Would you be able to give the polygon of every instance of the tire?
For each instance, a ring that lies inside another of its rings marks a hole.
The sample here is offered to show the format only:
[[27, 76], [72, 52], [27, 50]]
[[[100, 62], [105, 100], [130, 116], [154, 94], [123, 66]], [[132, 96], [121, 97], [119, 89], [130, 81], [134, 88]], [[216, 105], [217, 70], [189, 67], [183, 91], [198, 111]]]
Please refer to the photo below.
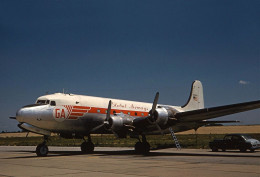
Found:
[[242, 147], [238, 149], [242, 152], [246, 152], [248, 150], [246, 148]]
[[250, 152], [253, 152], [251, 153], [255, 152], [255, 149], [250, 149]]
[[143, 145], [141, 142], [137, 142], [135, 145], [135, 151], [137, 154], [141, 154], [142, 153]]
[[218, 152], [218, 148], [214, 146], [210, 149], [212, 149], [212, 152]]
[[150, 144], [148, 142], [144, 142], [143, 145], [144, 150], [143, 148], [143, 154], [146, 155], [150, 152]]
[[83, 142], [81, 145], [81, 151], [84, 153], [89, 154], [87, 153], [92, 153], [94, 150], [94, 144], [91, 142]]
[[48, 146], [44, 143], [40, 144], [36, 147], [36, 153], [38, 157], [46, 157], [48, 153], [49, 149], [48, 151]]
[[147, 142], [142, 142], [144, 143], [140, 142], [137, 142], [135, 145], [135, 152], [138, 154], [142, 154], [147, 155], [149, 153], [150, 149], [150, 144]]

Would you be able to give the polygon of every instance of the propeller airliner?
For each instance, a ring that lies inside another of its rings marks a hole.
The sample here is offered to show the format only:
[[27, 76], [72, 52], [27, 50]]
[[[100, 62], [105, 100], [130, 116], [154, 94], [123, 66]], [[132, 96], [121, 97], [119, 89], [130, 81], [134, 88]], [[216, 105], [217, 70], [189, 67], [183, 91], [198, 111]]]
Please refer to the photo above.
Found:
[[[36, 151], [37, 156], [47, 156], [48, 152], [47, 140], [51, 133], [56, 133], [65, 138], [79, 138], [84, 140], [81, 146], [82, 153], [90, 153], [94, 151], [94, 145], [91, 140], [91, 134], [103, 134], [112, 133], [119, 138], [125, 138], [128, 136], [139, 140], [135, 145], [135, 152], [146, 154], [150, 151], [150, 146], [146, 139], [146, 135], [169, 134], [174, 135], [174, 132], [179, 132], [198, 128], [205, 125], [215, 123], [228, 123], [237, 121], [207, 121], [210, 119], [222, 116], [260, 108], [260, 100], [229, 105], [207, 108], [204, 107], [203, 87], [200, 81], [195, 80], [192, 85], [189, 100], [184, 106], [175, 106], [158, 104], [159, 93], [156, 93], [153, 103], [148, 103], [99, 97], [87, 96], [71, 94], [58, 93], [46, 95], [39, 97], [34, 104], [25, 106], [18, 110], [15, 117], [9, 117], [15, 119], [19, 122], [18, 127], [27, 131], [44, 135], [44, 141], [37, 146]], [[89, 137], [86, 142], [85, 137]]]

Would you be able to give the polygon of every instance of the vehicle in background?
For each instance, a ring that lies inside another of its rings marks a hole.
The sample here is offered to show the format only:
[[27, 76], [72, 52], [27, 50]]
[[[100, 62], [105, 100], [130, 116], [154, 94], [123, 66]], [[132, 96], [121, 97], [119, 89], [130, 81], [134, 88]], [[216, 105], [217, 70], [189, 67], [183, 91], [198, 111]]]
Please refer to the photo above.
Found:
[[216, 152], [220, 149], [223, 151], [225, 151], [228, 149], [238, 149], [242, 152], [247, 152], [245, 151], [249, 150], [253, 153], [256, 149], [260, 149], [260, 141], [253, 138], [246, 134], [227, 134], [222, 140], [217, 139], [211, 142], [209, 142], [209, 147], [213, 150], [211, 151]]

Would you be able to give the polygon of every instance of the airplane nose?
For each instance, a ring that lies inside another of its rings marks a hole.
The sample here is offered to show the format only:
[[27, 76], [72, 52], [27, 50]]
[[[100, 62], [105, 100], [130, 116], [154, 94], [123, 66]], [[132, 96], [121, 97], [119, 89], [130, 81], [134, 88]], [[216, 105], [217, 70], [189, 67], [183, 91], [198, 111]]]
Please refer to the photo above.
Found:
[[19, 122], [23, 123], [24, 122], [28, 122], [35, 118], [35, 114], [33, 109], [29, 107], [24, 107], [20, 109], [19, 109], [16, 114], [16, 118]]
[[24, 111], [22, 107], [21, 109], [19, 109], [16, 113], [16, 120], [20, 122], [24, 122], [24, 118], [23, 113]]
[[52, 118], [53, 110], [54, 109], [49, 109], [48, 105], [28, 105], [23, 107], [16, 112], [16, 120], [20, 122], [21, 123], [26, 123], [33, 124], [37, 122], [37, 123], [41, 120], [46, 120], [50, 118]]

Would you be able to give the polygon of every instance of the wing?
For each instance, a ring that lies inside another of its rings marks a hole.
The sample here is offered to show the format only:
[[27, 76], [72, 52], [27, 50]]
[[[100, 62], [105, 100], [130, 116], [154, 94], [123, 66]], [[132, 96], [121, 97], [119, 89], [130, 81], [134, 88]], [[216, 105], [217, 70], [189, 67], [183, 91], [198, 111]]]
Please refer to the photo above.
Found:
[[246, 111], [255, 109], [260, 108], [260, 100], [256, 101], [242, 103], [215, 107], [202, 109], [184, 112], [182, 112], [176, 113], [175, 117], [178, 121], [183, 122], [198, 121], [210, 119], [218, 117], [232, 114]]
[[[260, 108], [260, 101], [251, 101], [253, 102], [248, 102], [236, 104], [222, 106], [209, 108], [201, 109], [190, 111], [182, 112], [178, 112], [171, 116], [169, 116], [169, 118], [166, 124], [162, 125], [160, 125], [164, 133], [169, 133], [168, 128], [173, 126], [175, 132], [179, 132], [188, 130], [192, 129], [196, 129], [200, 127], [208, 124], [217, 123], [230, 123], [239, 122], [237, 121], [205, 121], [208, 119], [212, 119], [218, 117], [232, 114], [241, 112], [255, 109]], [[157, 132], [154, 134], [159, 134], [158, 130], [156, 127], [155, 123], [150, 121], [148, 117], [141, 117], [143, 118], [138, 118], [134, 119], [133, 124], [135, 128], [136, 131], [148, 133]]]

